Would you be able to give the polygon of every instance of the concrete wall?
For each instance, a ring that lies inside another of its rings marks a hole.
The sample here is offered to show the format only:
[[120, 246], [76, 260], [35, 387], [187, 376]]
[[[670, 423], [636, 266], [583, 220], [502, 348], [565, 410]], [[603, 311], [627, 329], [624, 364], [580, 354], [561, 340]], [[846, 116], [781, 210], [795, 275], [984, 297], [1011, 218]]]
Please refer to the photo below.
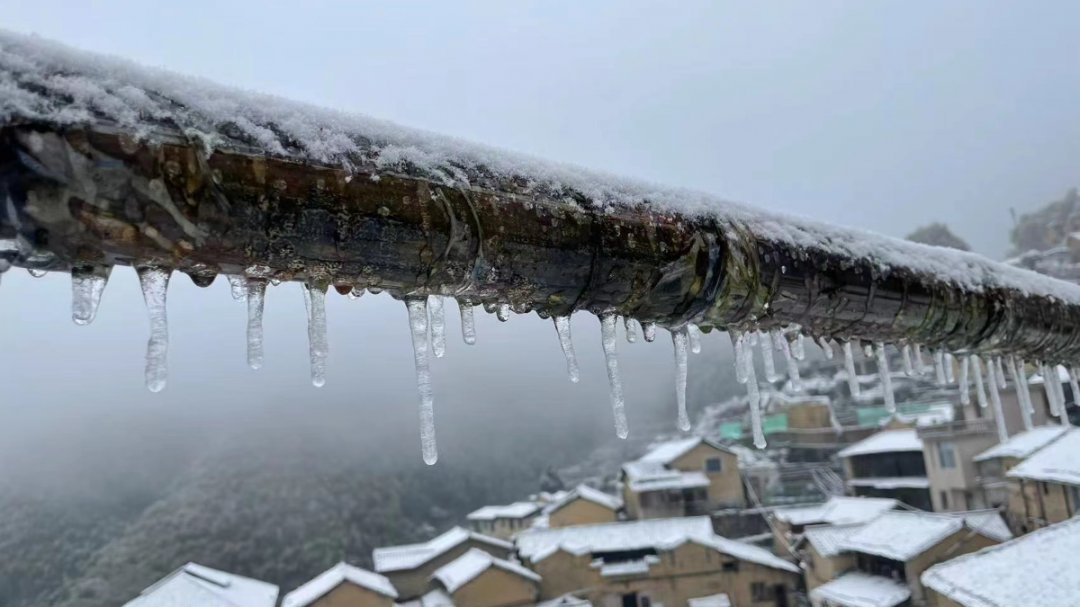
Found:
[[805, 552], [807, 567], [804, 571], [804, 576], [807, 592], [836, 578], [848, 571], [855, 568], [857, 558], [850, 553], [829, 557], [824, 556], [817, 552], [811, 544], [807, 543]]
[[553, 528], [577, 525], [617, 522], [618, 517], [615, 511], [590, 501], [578, 497], [560, 508], [549, 514], [549, 526]]
[[816, 403], [804, 403], [785, 408], [784, 411], [788, 417], [788, 427], [794, 429], [814, 429], [827, 428], [832, 429], [831, 425], [828, 405]]
[[386, 596], [348, 582], [344, 582], [319, 599], [312, 603], [310, 607], [393, 607], [394, 600]]
[[[961, 511], [986, 508], [987, 506], [977, 484], [977, 470], [972, 458], [997, 443], [995, 434], [959, 434], [946, 437], [924, 437], [924, 457], [927, 473], [930, 483], [931, 498], [934, 512]], [[943, 443], [951, 443], [953, 447], [955, 466], [951, 468], [944, 468], [940, 465], [939, 445]], [[947, 504], [942, 498], [943, 491], [947, 496]]]
[[917, 604], [926, 600], [926, 592], [920, 581], [920, 577], [925, 570], [936, 564], [1000, 543], [994, 540], [973, 532], [968, 529], [962, 529], [905, 564], [905, 573], [908, 584], [912, 592], [912, 603]]
[[928, 588], [926, 589], [927, 597], [927, 605], [930, 607], [967, 607], [967, 606], [952, 600], [932, 589]]
[[505, 607], [535, 604], [539, 593], [538, 583], [521, 576], [493, 567], [491, 567], [453, 593], [451, 597], [456, 607]]
[[[795, 605], [794, 593], [799, 583], [800, 574], [770, 568], [733, 558], [697, 544], [686, 543], [673, 550], [659, 553], [660, 562], [651, 566], [649, 574], [617, 579], [603, 578], [598, 569], [590, 568], [591, 555], [574, 556], [561, 551], [532, 566], [543, 578], [541, 585], [541, 599], [555, 598], [567, 592], [578, 592], [600, 607], [621, 607], [621, 598], [624, 594], [635, 593], [649, 597], [653, 604], [661, 603], [667, 607], [682, 607], [688, 599], [719, 593], [727, 593], [733, 604], [742, 607], [763, 607], [781, 604], [771, 594], [779, 586], [787, 605]], [[755, 582], [763, 584], [769, 595], [764, 601], [752, 601], [752, 586]]]
[[384, 572], [399, 593], [399, 600], [407, 600], [419, 597], [430, 589], [430, 579], [435, 570], [454, 560], [472, 548], [478, 548], [485, 551], [494, 556], [506, 559], [509, 555], [509, 550], [493, 547], [486, 543], [468, 540], [415, 569], [395, 572]]
[[[705, 472], [711, 482], [708, 488], [708, 499], [711, 506], [715, 508], [724, 507], [746, 507], [747, 501], [736, 455], [727, 451], [717, 449], [703, 442], [679, 458], [672, 462], [671, 468], [685, 472], [694, 471]], [[706, 461], [711, 458], [720, 458], [722, 465], [722, 470], [718, 473], [709, 473], [706, 469]]]
[[1057, 483], [1010, 479], [1009, 484], [1010, 492], [1007, 513], [1007, 517], [1010, 525], [1016, 533], [1027, 533], [1048, 525], [1063, 521], [1072, 517], [1080, 506], [1069, 496], [1069, 486]]

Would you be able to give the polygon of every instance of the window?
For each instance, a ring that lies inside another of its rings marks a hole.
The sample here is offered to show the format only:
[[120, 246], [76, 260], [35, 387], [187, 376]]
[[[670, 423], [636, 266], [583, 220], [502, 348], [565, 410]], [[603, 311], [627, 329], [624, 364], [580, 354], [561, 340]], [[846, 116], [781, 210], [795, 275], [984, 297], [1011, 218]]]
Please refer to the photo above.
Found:
[[706, 459], [705, 464], [705, 468], [706, 472], [711, 473], [717, 473], [722, 472], [722, 460], [718, 457], [714, 457]]
[[738, 561], [728, 561], [723, 563], [721, 569], [725, 572], [738, 572], [739, 568]]
[[754, 602], [760, 602], [769, 600], [766, 583], [760, 582], [753, 582], [751, 585], [751, 600]]
[[947, 510], [949, 509], [948, 492], [944, 490], [940, 492], [940, 497], [942, 509]]
[[944, 442], [938, 443], [938, 459], [940, 467], [944, 469], [956, 468], [956, 463], [955, 448], [952, 442]]
[[1049, 493], [1049, 483], [1043, 482], [1039, 484], [1041, 484], [1043, 493], [1044, 495], [1048, 495]]

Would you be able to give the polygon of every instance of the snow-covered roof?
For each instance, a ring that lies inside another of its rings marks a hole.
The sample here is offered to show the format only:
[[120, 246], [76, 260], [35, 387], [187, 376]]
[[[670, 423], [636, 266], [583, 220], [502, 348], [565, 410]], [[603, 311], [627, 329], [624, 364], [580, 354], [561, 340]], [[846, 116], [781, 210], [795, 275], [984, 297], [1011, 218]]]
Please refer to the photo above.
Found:
[[746, 226], [754, 235], [786, 244], [794, 249], [826, 251], [842, 258], [866, 259], [883, 276], [903, 267], [976, 293], [989, 288], [1011, 288], [1075, 303], [1080, 302], [1078, 286], [966, 252], [907, 241], [731, 203], [713, 195], [613, 176], [400, 126], [388, 122], [218, 85], [204, 80], [75, 49], [31, 36], [0, 30], [0, 124], [42, 122], [58, 125], [113, 123], [140, 137], [150, 137], [162, 127], [171, 127], [212, 149], [243, 146], [252, 152], [357, 170], [407, 173], [455, 186], [496, 187], [513, 180], [535, 193], [562, 201], [580, 193], [584, 204], [603, 210], [647, 205], [652, 212], [714, 217]]
[[[1064, 383], [1068, 382], [1070, 378], [1069, 377], [1068, 371], [1064, 366], [1058, 365], [1056, 368], [1059, 382]], [[1040, 385], [1044, 383], [1044, 379], [1041, 373], [1034, 373], [1029, 377], [1028, 382], [1030, 384], [1035, 384]]]
[[1075, 485], [1080, 485], [1080, 429], [1073, 428], [1008, 471], [1007, 476], [1021, 479], [1044, 481]]
[[895, 508], [898, 504], [897, 500], [888, 498], [834, 496], [829, 498], [825, 503], [809, 506], [802, 506], [786, 508], [779, 508], [773, 511], [774, 516], [778, 519], [789, 524], [798, 525], [806, 525], [815, 523], [842, 524], [856, 523], [869, 521], [884, 512]]
[[476, 578], [481, 574], [493, 567], [535, 582], [540, 582], [541, 578], [538, 574], [516, 563], [506, 560], [497, 558], [482, 550], [474, 548], [436, 570], [431, 577], [439, 581], [448, 592], [453, 593]]
[[509, 551], [514, 546], [510, 543], [493, 537], [480, 534], [458, 527], [454, 528], [426, 542], [406, 545], [375, 548], [373, 552], [374, 570], [381, 573], [413, 569], [450, 550], [470, 540], [482, 543]]
[[541, 507], [534, 502], [526, 501], [521, 501], [506, 505], [495, 505], [482, 507], [468, 514], [467, 519], [473, 521], [489, 521], [499, 519], [518, 519], [527, 518], [539, 513]]
[[847, 482], [848, 486], [855, 487], [871, 487], [877, 489], [901, 489], [905, 488], [924, 489], [929, 488], [930, 485], [928, 477], [883, 477], [879, 478], [867, 478], [849, 479]]
[[699, 488], [708, 487], [710, 483], [709, 479], [703, 472], [697, 471], [684, 472], [663, 468], [647, 470], [643, 467], [652, 464], [637, 462], [633, 462], [624, 465], [624, 469], [627, 473], [627, 486], [631, 491], [636, 493], [661, 490]]
[[585, 599], [577, 597], [572, 594], [566, 594], [557, 598], [537, 603], [536, 607], [592, 607], [592, 603]]
[[691, 598], [687, 600], [688, 607], [731, 607], [731, 603], [727, 594], [716, 594], [695, 598]]
[[849, 572], [810, 591], [810, 595], [815, 603], [826, 601], [831, 605], [847, 607], [893, 607], [902, 603], [910, 598], [911, 592], [907, 585], [889, 578], [858, 572]]
[[681, 439], [666, 441], [652, 446], [646, 454], [640, 457], [638, 461], [658, 463], [664, 465], [669, 465], [699, 445], [704, 443], [720, 451], [730, 452], [727, 448], [701, 437], [689, 437]]
[[820, 525], [807, 527], [803, 533], [803, 538], [812, 545], [817, 552], [826, 558], [836, 556], [844, 552], [843, 542], [854, 533], [863, 527], [865, 523], [842, 525]]
[[[919, 555], [965, 527], [993, 539], [1005, 540], [1012, 536], [996, 511], [985, 511], [954, 513], [935, 513], [900, 511], [889, 511], [871, 521], [839, 543], [839, 549], [866, 553], [905, 562]], [[991, 516], [999, 518], [995, 524]]]
[[599, 562], [600, 576], [606, 578], [635, 576], [648, 575], [651, 565], [660, 562], [655, 556], [648, 555], [644, 558], [607, 563]]
[[653, 519], [592, 525], [582, 525], [551, 529], [532, 529], [519, 534], [516, 541], [519, 555], [523, 558], [537, 563], [560, 550], [576, 555], [647, 549], [671, 550], [687, 542], [692, 542], [707, 546], [738, 559], [788, 571], [798, 571], [795, 566], [764, 549], [718, 536], [714, 532], [709, 517], [681, 517], [665, 519]]
[[283, 600], [282, 607], [306, 607], [344, 583], [350, 583], [394, 599], [398, 596], [397, 591], [389, 580], [382, 575], [341, 562], [286, 595]]
[[880, 431], [839, 451], [838, 455], [845, 458], [860, 455], [899, 452], [922, 451], [923, 444], [915, 429], [895, 429]]
[[1076, 555], [1080, 553], [1080, 518], [1073, 518], [1058, 524], [1046, 527], [1008, 542], [994, 546], [935, 565], [922, 574], [921, 583], [964, 607], [1013, 607], [1019, 605], [1029, 605], [1041, 607], [1070, 607], [1076, 605], [1080, 592], [1080, 568], [1076, 563]]
[[1002, 458], [1006, 457], [1023, 459], [1060, 437], [1068, 429], [1060, 425], [1048, 425], [1032, 428], [1034, 429], [1012, 436], [1007, 440], [992, 447], [974, 457], [974, 461], [984, 461], [996, 458]]
[[559, 500], [550, 504], [544, 509], [544, 513], [549, 515], [578, 499], [582, 499], [593, 503], [614, 511], [618, 511], [623, 505], [622, 500], [618, 497], [601, 491], [582, 483], [566, 494]]
[[453, 600], [442, 588], [434, 588], [419, 598], [402, 603], [396, 603], [396, 607], [455, 607]]
[[202, 607], [274, 607], [277, 601], [279, 590], [276, 585], [213, 569], [193, 563], [187, 563], [142, 591], [138, 597], [126, 603], [124, 607], [170, 607], [176, 605], [198, 605]]

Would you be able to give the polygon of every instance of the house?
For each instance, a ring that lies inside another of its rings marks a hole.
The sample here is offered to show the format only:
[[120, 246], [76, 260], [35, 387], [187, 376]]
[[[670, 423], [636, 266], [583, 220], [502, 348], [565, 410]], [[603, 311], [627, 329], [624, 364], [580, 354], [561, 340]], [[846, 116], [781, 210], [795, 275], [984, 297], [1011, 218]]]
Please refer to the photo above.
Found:
[[456, 527], [424, 543], [376, 548], [373, 552], [374, 571], [387, 577], [396, 589], [401, 599], [409, 600], [421, 597], [430, 589], [430, 580], [435, 571], [474, 548], [478, 548], [498, 558], [507, 558], [514, 546], [506, 541]]
[[856, 561], [855, 554], [844, 549], [843, 542], [851, 535], [865, 526], [865, 522], [834, 525], [818, 525], [806, 527], [797, 545], [798, 550], [801, 554], [804, 567], [804, 577], [807, 590], [812, 592], [815, 588], [837, 579], [844, 573], [855, 569]]
[[1067, 428], [1060, 425], [1037, 426], [1031, 430], [1012, 436], [1006, 441], [998, 444], [976, 455], [973, 459], [976, 469], [976, 479], [988, 507], [998, 508], [1007, 505], [1009, 497], [1009, 482], [1005, 474], [1023, 460], [1055, 440], [1065, 433]]
[[1010, 520], [1024, 533], [1070, 518], [1080, 509], [1080, 429], [1072, 428], [1006, 472], [1006, 476], [1010, 481], [1010, 492], [1008, 511]]
[[282, 607], [393, 607], [398, 595], [396, 590], [387, 578], [379, 574], [346, 564], [341, 562], [286, 595], [282, 602]]
[[887, 498], [877, 498], [834, 496], [823, 503], [810, 506], [805, 506], [778, 508], [772, 511], [771, 515], [773, 523], [771, 526], [774, 537], [773, 545], [780, 555], [786, 557], [794, 557], [787, 548], [795, 543], [806, 527], [813, 525], [846, 525], [866, 522], [875, 518], [884, 512], [896, 508], [899, 504], [898, 500]]
[[[937, 563], [1011, 539], [1012, 535], [997, 511], [957, 513], [938, 513], [889, 511], [864, 524], [822, 535], [808, 529], [807, 536], [818, 562], [810, 562], [806, 583], [815, 582], [810, 594], [811, 601], [815, 606], [862, 607], [868, 605], [892, 607], [908, 600], [917, 605], [925, 603], [926, 593], [919, 580], [922, 572]], [[838, 575], [835, 579], [821, 583], [829, 574]], [[906, 586], [907, 594], [898, 589], [897, 584]]]
[[201, 607], [275, 607], [280, 589], [276, 585], [209, 568], [193, 563], [187, 563], [144, 590], [134, 599], [126, 603], [123, 607], [157, 607], [163, 605], [197, 605]]
[[933, 507], [929, 491], [930, 484], [924, 459], [923, 443], [915, 429], [898, 427], [894, 419], [891, 426], [841, 450], [837, 454], [842, 460], [849, 490], [857, 496], [893, 498], [918, 509], [929, 510]]
[[467, 520], [471, 529], [476, 532], [502, 539], [509, 539], [520, 530], [530, 527], [541, 514], [542, 508], [540, 504], [532, 501], [521, 501], [506, 505], [485, 506], [467, 514]]
[[572, 593], [596, 604], [639, 607], [650, 605], [686, 605], [689, 600], [725, 593], [734, 605], [787, 606], [796, 604], [795, 593], [799, 583], [799, 568], [764, 549], [715, 535], [709, 517], [678, 517], [524, 531], [516, 537], [517, 552], [523, 563], [541, 576], [541, 599]]
[[617, 521], [623, 506], [622, 500], [617, 497], [583, 484], [573, 489], [560, 499], [550, 504], [543, 510], [547, 526], [552, 528], [579, 525], [608, 523]]
[[539, 595], [540, 576], [517, 563], [495, 557], [480, 549], [474, 548], [436, 570], [431, 577], [436, 591], [449, 598], [454, 607], [511, 607], [521, 605], [535, 605]]
[[1077, 604], [1080, 593], [1080, 567], [1076, 566], [1075, 556], [1080, 553], [1080, 519], [1073, 518], [1007, 542], [950, 560], [932, 567], [922, 574], [921, 580], [928, 593], [928, 604], [934, 607], [1011, 607], [1025, 605], [1044, 607], [1071, 607]]
[[698, 437], [670, 441], [657, 445], [639, 459], [623, 465], [620, 478], [627, 517], [633, 519], [660, 518], [706, 514], [717, 508], [742, 508], [746, 506], [746, 496], [738, 465], [738, 457], [734, 452], [710, 440]]
[[923, 445], [923, 455], [928, 479], [932, 510], [939, 512], [954, 511], [964, 511], [991, 507], [979, 485], [977, 467], [973, 458], [998, 442], [996, 422], [989, 418], [976, 419], [961, 419], [916, 428], [916, 432]]

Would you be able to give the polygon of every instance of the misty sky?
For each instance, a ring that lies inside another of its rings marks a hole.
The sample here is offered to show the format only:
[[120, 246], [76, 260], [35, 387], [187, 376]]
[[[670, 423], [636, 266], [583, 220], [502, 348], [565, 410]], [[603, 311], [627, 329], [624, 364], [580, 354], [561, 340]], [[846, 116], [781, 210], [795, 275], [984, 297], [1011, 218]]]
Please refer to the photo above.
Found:
[[[3, 26], [241, 86], [626, 175], [713, 192], [730, 199], [900, 236], [928, 221], [945, 221], [980, 252], [999, 258], [1006, 252], [1011, 207], [1022, 213], [1054, 199], [1079, 182], [1080, 129], [1075, 110], [1080, 99], [1080, 3], [892, 2], [306, 2], [100, 2], [0, 0]], [[296, 284], [272, 289], [267, 302], [267, 366], [258, 376], [244, 367], [244, 307], [232, 302], [223, 283], [203, 292], [178, 275], [169, 296], [172, 338], [170, 387], [153, 396], [141, 386], [147, 322], [133, 272], [120, 267], [105, 295], [98, 321], [88, 328], [71, 325], [67, 277], [30, 278], [19, 270], [4, 277], [0, 293], [4, 338], [5, 397], [0, 404], [0, 438], [80, 443], [87, 427], [114, 426], [137, 415], [165, 425], [187, 410], [187, 424], [234, 406], [255, 417], [285, 403], [318, 413], [327, 402], [352, 403], [388, 420], [387, 435], [398, 441], [416, 440], [413, 374], [404, 307], [384, 296], [356, 301], [330, 297], [331, 356], [328, 385], [317, 391], [308, 384], [302, 297]], [[435, 373], [440, 419], [468, 415], [472, 406], [586, 411], [583, 424], [610, 423], [596, 319], [574, 319], [584, 370], [582, 386], [568, 383], [551, 325], [532, 317], [480, 323], [480, 344], [468, 350], [456, 339]], [[671, 347], [666, 337], [649, 346], [623, 347], [631, 415], [671, 405]], [[699, 361], [691, 373], [711, 372]]]

